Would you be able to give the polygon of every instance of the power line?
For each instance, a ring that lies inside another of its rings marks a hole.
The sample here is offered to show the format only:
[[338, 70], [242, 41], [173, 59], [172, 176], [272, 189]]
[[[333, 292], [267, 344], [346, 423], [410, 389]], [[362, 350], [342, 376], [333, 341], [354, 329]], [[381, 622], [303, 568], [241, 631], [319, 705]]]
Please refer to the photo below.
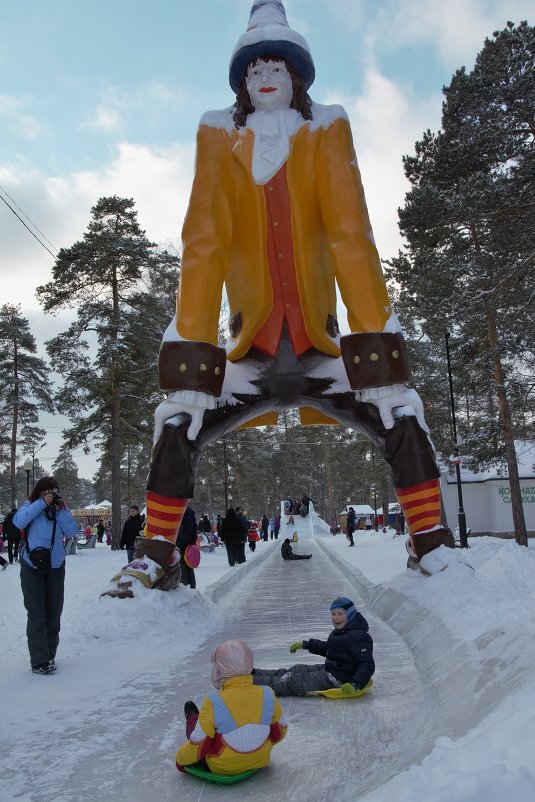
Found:
[[16, 202], [12, 196], [0, 185], [0, 189], [12, 202], [26, 218], [31, 224], [43, 237], [57, 253], [57, 248], [46, 236], [24, 211]]
[[0, 198], [29, 232], [48, 253], [49, 253], [55, 260], [56, 256], [39, 238], [29, 227], [25, 222], [17, 213], [4, 197], [0, 194]]

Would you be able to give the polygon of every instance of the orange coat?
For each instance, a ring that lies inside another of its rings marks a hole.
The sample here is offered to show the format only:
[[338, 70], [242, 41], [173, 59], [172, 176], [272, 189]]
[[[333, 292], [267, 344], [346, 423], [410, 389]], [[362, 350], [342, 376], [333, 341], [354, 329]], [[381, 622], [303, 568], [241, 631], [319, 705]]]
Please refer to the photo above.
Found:
[[[331, 118], [324, 126], [308, 121], [292, 136], [286, 168], [291, 207], [297, 284], [307, 335], [317, 350], [335, 357], [341, 355], [337, 343], [326, 331], [327, 316], [336, 317], [336, 283], [347, 311], [351, 332], [382, 332], [391, 312], [390, 304], [378, 254], [374, 243], [348, 121], [340, 107], [321, 107], [314, 104], [316, 111]], [[183, 339], [216, 344], [222, 291], [225, 283], [232, 317], [241, 312], [242, 324], [227, 355], [234, 362], [246, 354], [254, 337], [268, 317], [274, 303], [266, 247], [266, 216], [264, 186], [255, 184], [251, 170], [254, 136], [253, 130], [217, 127], [202, 120], [198, 131], [196, 169], [189, 206], [183, 229], [183, 251], [180, 284], [177, 299], [177, 329]]]

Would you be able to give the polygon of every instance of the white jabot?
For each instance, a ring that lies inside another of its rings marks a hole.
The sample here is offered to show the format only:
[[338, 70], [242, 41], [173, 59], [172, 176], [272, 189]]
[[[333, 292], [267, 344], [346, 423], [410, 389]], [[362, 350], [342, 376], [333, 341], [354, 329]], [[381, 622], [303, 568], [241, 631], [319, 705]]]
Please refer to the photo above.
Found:
[[288, 158], [290, 149], [290, 138], [305, 122], [300, 113], [293, 109], [259, 110], [248, 115], [246, 124], [255, 134], [252, 165], [252, 172], [255, 183], [260, 184], [265, 184], [273, 177]]

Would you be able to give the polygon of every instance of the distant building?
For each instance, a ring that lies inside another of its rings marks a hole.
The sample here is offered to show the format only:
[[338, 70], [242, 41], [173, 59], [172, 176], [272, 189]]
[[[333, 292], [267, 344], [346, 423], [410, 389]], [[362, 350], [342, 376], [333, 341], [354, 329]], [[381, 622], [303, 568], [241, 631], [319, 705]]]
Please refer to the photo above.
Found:
[[[473, 534], [487, 534], [503, 536], [512, 536], [514, 532], [511, 504], [511, 495], [506, 465], [476, 472], [463, 468], [461, 462], [461, 477], [463, 501], [467, 528], [471, 529]], [[535, 442], [517, 440], [515, 443], [524, 513], [528, 532], [535, 537]], [[454, 531], [458, 523], [458, 501], [455, 465], [450, 463], [448, 471], [442, 475], [441, 480], [445, 510], [449, 527]]]

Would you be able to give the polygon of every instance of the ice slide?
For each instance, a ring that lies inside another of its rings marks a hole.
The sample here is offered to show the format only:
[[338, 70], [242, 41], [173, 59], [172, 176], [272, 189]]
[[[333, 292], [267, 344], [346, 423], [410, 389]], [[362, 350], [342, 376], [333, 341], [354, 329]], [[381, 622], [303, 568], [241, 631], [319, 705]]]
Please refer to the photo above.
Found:
[[[438, 735], [460, 736], [484, 716], [498, 688], [498, 680], [492, 685], [492, 670], [478, 678], [467, 655], [459, 654], [447, 633], [422, 610], [407, 608], [407, 602], [348, 573], [344, 566], [338, 566], [322, 547], [325, 534], [315, 520], [296, 518], [292, 530], [299, 533], [296, 551], [313, 551], [311, 561], [282, 562], [279, 542], [260, 545], [266, 552], [245, 571], [245, 578], [215, 600], [219, 608], [225, 611], [225, 625], [195, 653], [170, 670], [131, 682], [127, 697], [118, 702], [132, 711], [128, 727], [123, 714], [119, 718], [116, 726], [111, 709], [105, 719], [85, 720], [79, 734], [66, 733], [66, 741], [81, 737], [86, 748], [68, 788], [51, 798], [44, 787], [34, 799], [45, 802], [93, 802], [98, 799], [131, 802], [191, 800], [220, 800], [224, 794], [233, 800], [291, 800], [295, 802], [354, 802], [430, 752]], [[318, 660], [304, 651], [292, 657], [288, 651], [289, 644], [303, 636], [325, 637], [330, 629], [328, 605], [337, 594], [350, 595], [364, 610], [374, 636], [377, 667], [374, 692], [354, 701], [285, 698], [281, 701], [290, 727], [285, 741], [274, 749], [272, 766], [239, 786], [225, 790], [175, 772], [173, 758], [178, 739], [177, 726], [182, 728], [181, 705], [188, 697], [200, 701], [209, 687], [210, 653], [216, 643], [227, 637], [241, 637], [253, 647], [256, 665], [270, 667]], [[104, 725], [108, 736], [117, 728], [113, 751], [98, 739]]]

